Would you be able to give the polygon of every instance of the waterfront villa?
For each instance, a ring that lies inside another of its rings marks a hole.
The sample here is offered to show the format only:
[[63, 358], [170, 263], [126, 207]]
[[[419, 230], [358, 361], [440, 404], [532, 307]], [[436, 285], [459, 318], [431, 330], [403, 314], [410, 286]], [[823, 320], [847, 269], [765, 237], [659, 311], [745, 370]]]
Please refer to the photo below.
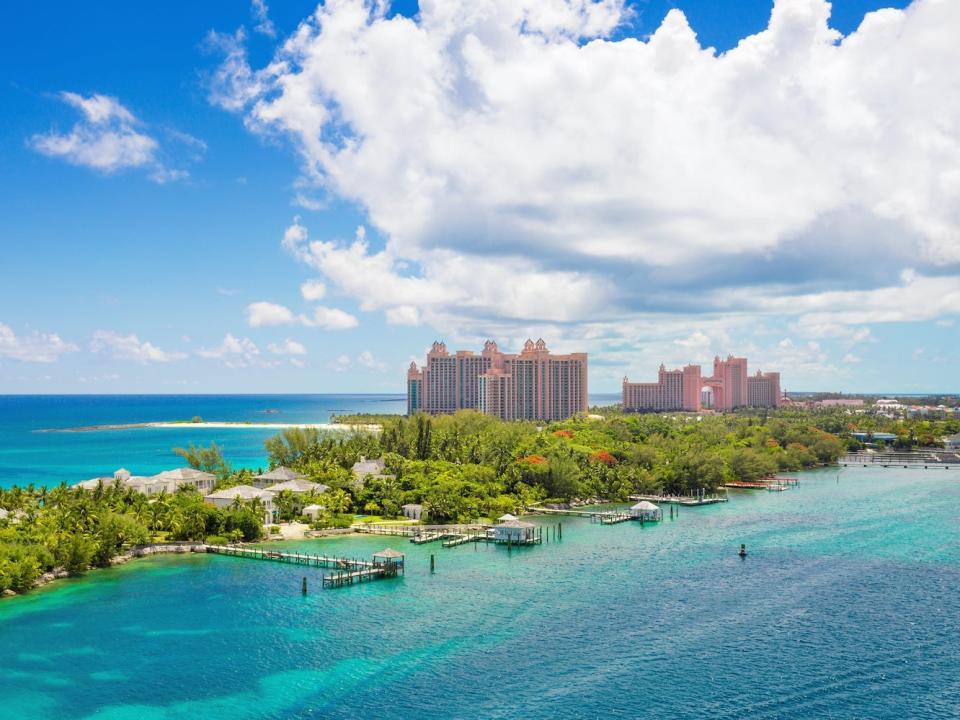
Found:
[[960, 450], [960, 433], [957, 433], [950, 436], [944, 437], [944, 445], [946, 449], [952, 451], [956, 451]]
[[656, 505], [648, 501], [641, 501], [634, 505], [630, 509], [630, 514], [633, 519], [639, 519], [645, 521], [658, 521], [662, 520], [662, 510]]
[[203, 494], [211, 492], [216, 481], [215, 475], [187, 467], [164, 471], [152, 476], [135, 476], [123, 468], [117, 470], [113, 476], [98, 477], [75, 484], [71, 487], [87, 490], [95, 490], [98, 486], [108, 487], [117, 483], [124, 487], [129, 488], [146, 495], [155, 495], [161, 492], [174, 493], [178, 488], [186, 486], [193, 487]]
[[153, 480], [167, 484], [168, 492], [174, 492], [178, 487], [192, 486], [202, 493], [211, 492], [217, 479], [214, 474], [188, 467], [165, 471], [154, 476]]
[[267, 472], [259, 474], [252, 479], [251, 484], [256, 487], [261, 488], [266, 488], [269, 486], [290, 481], [307, 480], [305, 476], [285, 466], [279, 466]]
[[268, 490], [247, 485], [240, 485], [229, 488], [223, 489], [205, 496], [206, 501], [219, 508], [230, 508], [237, 502], [244, 502], [252, 500], [260, 500], [264, 510], [263, 523], [268, 524], [275, 522], [277, 513], [273, 503], [274, 494]]
[[498, 524], [494, 528], [494, 540], [499, 543], [526, 544], [534, 543], [536, 541], [535, 534], [535, 524], [515, 519]]

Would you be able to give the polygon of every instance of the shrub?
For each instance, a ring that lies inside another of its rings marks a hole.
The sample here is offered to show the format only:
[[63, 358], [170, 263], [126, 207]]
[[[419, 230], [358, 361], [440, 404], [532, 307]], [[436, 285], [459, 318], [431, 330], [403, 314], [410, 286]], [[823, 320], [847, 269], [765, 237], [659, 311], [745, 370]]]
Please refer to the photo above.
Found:
[[618, 464], [617, 459], [606, 450], [601, 449], [594, 452], [590, 457], [591, 461], [601, 463], [609, 467], [612, 467]]

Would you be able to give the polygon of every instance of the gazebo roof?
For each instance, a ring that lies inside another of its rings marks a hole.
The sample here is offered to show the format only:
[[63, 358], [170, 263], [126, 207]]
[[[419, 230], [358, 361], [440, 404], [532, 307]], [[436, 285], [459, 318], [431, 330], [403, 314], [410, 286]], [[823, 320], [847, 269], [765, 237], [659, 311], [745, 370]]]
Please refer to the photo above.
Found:
[[660, 508], [656, 505], [648, 501], [642, 501], [632, 506], [631, 510], [659, 510]]
[[389, 558], [393, 559], [405, 557], [405, 554], [391, 548], [387, 548], [379, 552], [374, 553], [374, 557]]
[[281, 482], [295, 480], [306, 480], [305, 476], [291, 469], [284, 466], [278, 466], [272, 470], [261, 474], [256, 478], [262, 481], [272, 481]]
[[514, 521], [518, 519], [514, 514], [506, 513], [498, 518], [498, 521], [503, 522]]
[[533, 523], [526, 522], [514, 519], [516, 520], [503, 522], [499, 527], [515, 528], [520, 529], [530, 529], [536, 527]]

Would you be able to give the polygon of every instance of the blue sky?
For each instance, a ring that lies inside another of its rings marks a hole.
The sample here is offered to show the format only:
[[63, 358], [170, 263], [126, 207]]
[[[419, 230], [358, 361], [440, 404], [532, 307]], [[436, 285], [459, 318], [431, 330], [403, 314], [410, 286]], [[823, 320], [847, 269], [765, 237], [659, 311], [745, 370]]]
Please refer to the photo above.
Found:
[[617, 391], [621, 377], [652, 378], [659, 363], [708, 362], [714, 353], [748, 354], [763, 369], [781, 369], [786, 388], [858, 391], [956, 391], [960, 256], [957, 222], [957, 104], [942, 99], [956, 84], [956, 52], [945, 34], [956, 5], [928, 0], [879, 14], [858, 32], [864, 14], [909, 3], [877, 0], [836, 0], [827, 28], [822, 0], [781, 0], [771, 21], [773, 3], [749, 0], [504, 2], [444, 3], [438, 8], [399, 2], [385, 12], [346, 1], [318, 9], [312, 2], [236, 2], [71, 5], [19, 4], [0, 25], [0, 158], [0, 392], [375, 392], [403, 390], [405, 366], [437, 337], [468, 348], [490, 336], [509, 349], [528, 335], [542, 335], [554, 349], [591, 351], [591, 390]]

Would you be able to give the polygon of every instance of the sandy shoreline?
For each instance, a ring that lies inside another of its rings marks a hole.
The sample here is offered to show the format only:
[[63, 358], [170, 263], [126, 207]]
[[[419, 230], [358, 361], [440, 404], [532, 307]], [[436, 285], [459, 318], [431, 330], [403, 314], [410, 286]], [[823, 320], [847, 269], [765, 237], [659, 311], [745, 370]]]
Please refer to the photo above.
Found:
[[279, 430], [291, 428], [314, 429], [326, 431], [355, 431], [378, 432], [383, 429], [377, 424], [312, 423], [277, 423], [224, 421], [220, 422], [193, 422], [185, 421], [181, 422], [166, 421], [162, 422], [152, 422], [85, 426], [70, 428], [59, 428], [38, 430], [34, 432], [91, 432], [154, 428], [165, 429], [199, 428], [214, 429], [270, 429]]

